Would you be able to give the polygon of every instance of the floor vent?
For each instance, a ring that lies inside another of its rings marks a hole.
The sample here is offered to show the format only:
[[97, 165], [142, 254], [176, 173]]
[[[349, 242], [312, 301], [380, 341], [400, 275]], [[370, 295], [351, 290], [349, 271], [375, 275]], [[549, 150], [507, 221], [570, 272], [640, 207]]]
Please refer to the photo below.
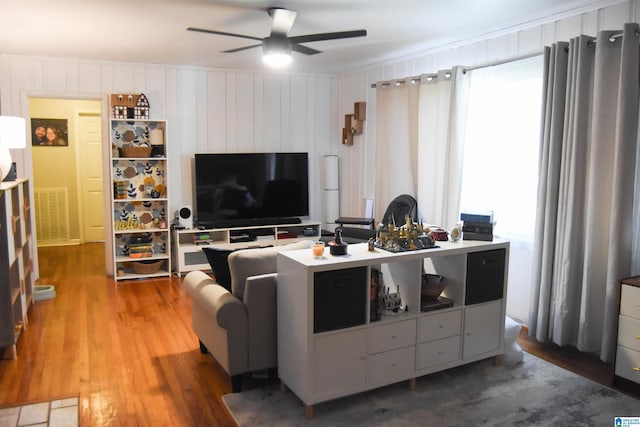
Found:
[[67, 188], [43, 188], [35, 189], [34, 193], [36, 213], [36, 225], [37, 239], [38, 243], [64, 242], [69, 240], [69, 214]]

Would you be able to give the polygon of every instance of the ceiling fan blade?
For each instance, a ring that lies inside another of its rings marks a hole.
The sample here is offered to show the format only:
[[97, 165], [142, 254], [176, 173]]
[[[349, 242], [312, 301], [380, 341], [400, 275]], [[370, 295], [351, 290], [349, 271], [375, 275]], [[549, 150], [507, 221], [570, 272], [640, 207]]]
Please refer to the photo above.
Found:
[[239, 34], [225, 32], [213, 30], [204, 29], [192, 27], [188, 27], [187, 30], [190, 31], [207, 33], [212, 34], [229, 36], [236, 37], [244, 38], [254, 40], [262, 41], [264, 39], [257, 37]]
[[324, 33], [305, 35], [290, 37], [289, 36], [289, 40], [293, 43], [302, 43], [318, 41], [340, 39], [358, 37], [362, 37], [367, 35], [367, 30], [353, 30], [351, 31], [344, 31], [340, 32]]
[[222, 51], [222, 53], [231, 53], [238, 52], [254, 48], [262, 46], [262, 44], [257, 44], [253, 45], [237, 48]]
[[300, 45], [298, 44], [292, 43], [291, 46], [291, 50], [302, 54], [311, 55], [321, 53], [321, 51], [307, 47], [307, 46]]
[[297, 14], [297, 12], [281, 8], [271, 8], [268, 12], [272, 19], [272, 27], [271, 34], [282, 34], [287, 35], [291, 29], [295, 21]]

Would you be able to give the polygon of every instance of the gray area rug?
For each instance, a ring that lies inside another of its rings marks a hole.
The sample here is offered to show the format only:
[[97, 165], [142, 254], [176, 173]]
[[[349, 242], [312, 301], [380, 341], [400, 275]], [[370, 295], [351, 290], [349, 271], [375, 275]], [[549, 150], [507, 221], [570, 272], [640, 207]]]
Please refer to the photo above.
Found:
[[407, 381], [351, 396], [314, 405], [314, 419], [309, 420], [304, 417], [304, 404], [290, 391], [282, 393], [278, 385], [223, 396], [223, 401], [239, 426], [352, 426], [356, 425], [377, 426], [466, 426], [474, 425], [505, 426], [614, 426], [614, 416], [640, 417], [640, 400], [600, 385], [529, 354], [525, 353], [523, 362], [511, 367], [503, 365], [494, 367], [490, 359], [418, 378], [416, 391], [409, 391]]

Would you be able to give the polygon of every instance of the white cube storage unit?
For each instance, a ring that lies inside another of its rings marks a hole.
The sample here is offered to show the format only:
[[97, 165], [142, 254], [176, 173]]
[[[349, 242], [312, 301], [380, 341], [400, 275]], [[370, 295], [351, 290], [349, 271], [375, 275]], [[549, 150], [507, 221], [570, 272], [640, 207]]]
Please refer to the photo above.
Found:
[[[367, 244], [349, 245], [347, 256], [331, 256], [327, 247], [323, 258], [315, 258], [309, 249], [278, 253], [278, 371], [283, 384], [294, 392], [307, 406], [307, 415], [312, 416], [314, 404], [405, 380], [413, 381], [416, 377], [490, 357], [498, 357], [504, 350], [504, 328], [509, 242], [496, 239], [492, 242], [469, 241], [453, 242], [438, 242], [438, 247], [432, 249], [394, 253], [378, 249], [372, 252], [367, 250]], [[402, 300], [402, 310], [382, 315], [378, 321], [370, 313], [370, 282], [372, 269], [381, 271], [384, 285], [398, 291]], [[453, 301], [451, 306], [428, 311], [421, 311], [421, 275], [423, 271], [445, 276], [448, 283], [442, 295]]]

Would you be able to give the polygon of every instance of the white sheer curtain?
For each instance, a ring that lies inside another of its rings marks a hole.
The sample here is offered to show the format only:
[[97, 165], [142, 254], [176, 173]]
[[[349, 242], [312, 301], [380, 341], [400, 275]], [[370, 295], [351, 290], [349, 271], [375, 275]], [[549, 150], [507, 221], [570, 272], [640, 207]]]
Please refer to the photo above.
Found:
[[542, 99], [543, 56], [539, 55], [530, 58], [468, 71], [469, 83], [462, 180], [461, 206], [463, 210], [489, 211], [493, 209], [495, 221], [494, 234], [510, 240], [507, 312], [509, 316], [524, 321], [528, 319], [530, 279], [536, 207], [536, 193], [538, 182], [538, 157]]
[[601, 360], [611, 361], [614, 356], [617, 303], [620, 280], [631, 273], [634, 185], [637, 145], [638, 93], [638, 76], [640, 69], [638, 24], [626, 24], [622, 32], [609, 31], [598, 34], [597, 39], [584, 36], [553, 46], [545, 51], [545, 121], [542, 141], [531, 306], [530, 333], [540, 341], [552, 341], [560, 345], [574, 344], [580, 351], [599, 352]]
[[375, 212], [373, 218], [382, 218], [385, 210], [389, 203], [398, 195], [405, 194], [416, 196], [418, 160], [418, 105], [419, 85], [411, 82], [411, 78], [387, 82], [377, 82], [376, 87], [377, 118], [376, 140]]
[[464, 146], [464, 128], [468, 87], [468, 81], [461, 67], [455, 67], [451, 70], [444, 70], [432, 75], [422, 75], [420, 81], [419, 122], [419, 163], [418, 206], [424, 222], [449, 228], [455, 224], [459, 217], [460, 195]]

